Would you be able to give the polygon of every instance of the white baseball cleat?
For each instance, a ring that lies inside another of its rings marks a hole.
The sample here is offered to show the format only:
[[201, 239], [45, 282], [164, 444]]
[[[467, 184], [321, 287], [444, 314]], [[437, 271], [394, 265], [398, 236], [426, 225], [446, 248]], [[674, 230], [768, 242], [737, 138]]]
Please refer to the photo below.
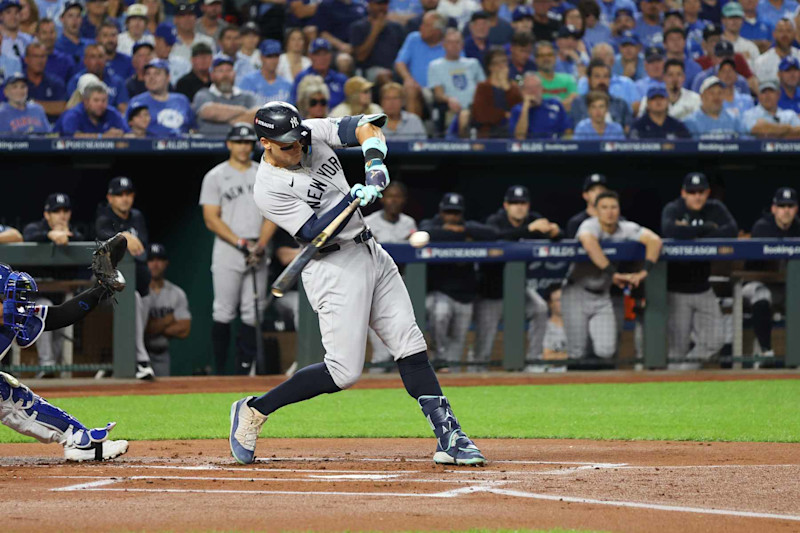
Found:
[[230, 414], [231, 426], [229, 442], [232, 455], [240, 464], [252, 464], [255, 460], [255, 451], [257, 439], [264, 424], [268, 417], [248, 406], [247, 402], [256, 396], [249, 396], [237, 401], [232, 404]]
[[78, 462], [91, 461], [101, 461], [115, 458], [124, 454], [128, 451], [129, 444], [127, 440], [109, 440], [102, 442], [95, 442], [87, 447], [65, 446], [64, 451], [65, 460]]

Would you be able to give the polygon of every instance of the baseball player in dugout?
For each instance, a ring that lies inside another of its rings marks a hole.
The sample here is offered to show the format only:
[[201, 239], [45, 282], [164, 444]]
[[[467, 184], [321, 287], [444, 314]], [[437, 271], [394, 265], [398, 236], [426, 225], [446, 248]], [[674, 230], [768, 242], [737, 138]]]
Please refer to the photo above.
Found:
[[[602, 174], [595, 173], [586, 177], [584, 181], [582, 196], [586, 204], [586, 208], [569, 219], [566, 227], [565, 238], [575, 238], [579, 227], [586, 219], [596, 216], [596, 213], [594, 205], [597, 195], [608, 190], [607, 177]], [[624, 220], [624, 216], [620, 219]]]
[[[241, 320], [236, 346], [237, 352], [235, 367], [237, 374], [249, 374], [256, 356], [256, 336], [261, 328], [256, 319], [262, 315], [266, 305], [267, 263], [265, 250], [276, 228], [275, 224], [265, 220], [253, 199], [253, 190], [258, 166], [252, 159], [253, 148], [257, 138], [251, 124], [237, 123], [229, 130], [226, 142], [229, 158], [209, 171], [203, 179], [199, 201], [206, 227], [215, 235], [211, 268], [214, 296], [212, 312], [213, 322], [211, 337], [217, 374], [225, 374], [231, 335], [231, 323], [239, 313]], [[254, 295], [252, 275], [256, 277], [257, 299]]]
[[[486, 224], [505, 234], [499, 237], [505, 240], [534, 239], [549, 239], [556, 240], [561, 238], [561, 231], [558, 225], [550, 221], [537, 212], [530, 209], [530, 193], [526, 186], [514, 185], [507, 190], [504, 196], [503, 207], [487, 218]], [[479, 297], [475, 304], [476, 339], [473, 354], [473, 360], [482, 363], [488, 363], [495, 341], [499, 322], [502, 317], [504, 263], [485, 263], [480, 265], [478, 291]], [[535, 364], [541, 360], [548, 317], [548, 306], [535, 287], [526, 288], [526, 317], [530, 322], [528, 337], [527, 364]], [[481, 366], [485, 370], [489, 367]]]
[[[477, 294], [477, 276], [474, 262], [463, 262], [449, 264], [429, 265], [427, 269], [427, 290], [426, 306], [430, 322], [430, 329], [435, 342], [436, 362], [450, 365], [447, 371], [459, 372], [466, 341], [467, 332], [472, 321], [474, 300]], [[485, 224], [464, 220], [465, 202], [464, 197], [457, 193], [445, 193], [439, 205], [439, 213], [431, 219], [423, 220], [420, 224], [420, 229], [429, 233], [432, 241], [449, 242], [482, 241], [490, 241], [498, 238], [498, 232]]]
[[[396, 362], [406, 390], [419, 404], [437, 439], [434, 463], [481, 465], [487, 460], [462, 430], [429, 362], [424, 337], [416, 323], [410, 299], [394, 261], [374, 239], [357, 206], [363, 207], [374, 202], [389, 183], [389, 173], [384, 161], [388, 150], [381, 129], [387, 118], [382, 114], [350, 116], [334, 119], [312, 119], [303, 121], [295, 107], [285, 102], [270, 102], [257, 111], [255, 118], [256, 133], [265, 151], [257, 175], [254, 193], [257, 205], [266, 218], [273, 221], [301, 242], [310, 242], [341, 215], [349, 214], [301, 273], [310, 304], [318, 316], [325, 356], [323, 361], [298, 370], [291, 378], [260, 397], [246, 397], [232, 404], [230, 446], [235, 460], [245, 464], [254, 462], [257, 437], [269, 414], [284, 406], [326, 393], [334, 393], [352, 386], [359, 378], [364, 366], [367, 331], [370, 326], [381, 339]], [[360, 146], [365, 158], [366, 184], [349, 185], [334, 148]]]
[[[723, 317], [715, 294], [709, 281], [711, 262], [671, 262], [668, 266], [668, 356], [672, 369], [696, 369], [724, 346]], [[736, 238], [738, 234], [738, 225], [725, 205], [716, 199], [709, 199], [710, 191], [709, 181], [703, 173], [693, 172], [684, 177], [680, 198], [673, 200], [663, 208], [661, 221], [663, 237], [684, 240], [699, 238]], [[695, 345], [690, 349], [692, 341]]]
[[137, 209], [133, 208], [135, 197], [135, 187], [130, 178], [120, 176], [112, 179], [109, 183], [106, 198], [108, 203], [98, 206], [95, 223], [95, 232], [98, 239], [108, 239], [119, 232], [126, 238], [128, 251], [135, 259], [136, 277], [135, 297], [136, 307], [136, 349], [137, 367], [136, 378], [144, 380], [151, 380], [155, 377], [144, 342], [144, 331], [147, 321], [147, 312], [142, 299], [149, 293], [150, 273], [146, 263], [149, 238], [144, 215]]
[[[577, 238], [586, 251], [591, 262], [572, 263], [562, 293], [562, 308], [567, 341], [567, 351], [570, 358], [586, 357], [589, 340], [596, 356], [606, 359], [615, 356], [618, 341], [616, 320], [610, 293], [611, 286], [636, 288], [642, 283], [659, 257], [662, 243], [660, 237], [650, 230], [630, 221], [620, 220], [619, 196], [614, 191], [605, 191], [597, 195], [595, 202], [596, 215], [584, 221], [578, 228]], [[602, 251], [602, 242], [615, 242], [635, 241], [645, 245], [645, 260], [643, 268], [636, 272], [628, 273], [617, 272], [617, 268]]]

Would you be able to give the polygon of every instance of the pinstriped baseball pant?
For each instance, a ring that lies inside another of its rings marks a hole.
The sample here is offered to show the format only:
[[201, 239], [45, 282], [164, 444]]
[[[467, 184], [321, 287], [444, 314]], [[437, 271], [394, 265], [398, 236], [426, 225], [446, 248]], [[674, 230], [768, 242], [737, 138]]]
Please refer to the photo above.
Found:
[[[668, 335], [669, 345], [668, 356], [670, 360], [678, 359], [707, 360], [721, 349], [724, 343], [723, 318], [716, 296], [711, 288], [701, 293], [686, 293], [668, 292], [668, 299], [669, 316], [668, 321]], [[690, 344], [694, 340], [694, 347], [690, 350]]]
[[[466, 336], [473, 316], [473, 302], [467, 303], [460, 302], [441, 292], [435, 291], [429, 294], [426, 299], [426, 307], [429, 318], [429, 327], [436, 345], [436, 361], [450, 363], [457, 363], [461, 362], [466, 342]], [[460, 366], [453, 366], [452, 371], [460, 371]]]

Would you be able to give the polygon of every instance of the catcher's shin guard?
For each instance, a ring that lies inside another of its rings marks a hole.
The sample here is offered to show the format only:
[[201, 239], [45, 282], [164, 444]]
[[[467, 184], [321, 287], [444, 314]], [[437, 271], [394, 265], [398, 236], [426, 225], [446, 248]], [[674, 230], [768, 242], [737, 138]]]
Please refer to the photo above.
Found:
[[418, 400], [420, 406], [431, 426], [437, 439], [437, 448], [433, 459], [435, 463], [442, 464], [471, 465], [480, 466], [485, 465], [487, 461], [475, 444], [470, 440], [462, 430], [450, 406], [449, 402], [445, 396], [421, 396]]

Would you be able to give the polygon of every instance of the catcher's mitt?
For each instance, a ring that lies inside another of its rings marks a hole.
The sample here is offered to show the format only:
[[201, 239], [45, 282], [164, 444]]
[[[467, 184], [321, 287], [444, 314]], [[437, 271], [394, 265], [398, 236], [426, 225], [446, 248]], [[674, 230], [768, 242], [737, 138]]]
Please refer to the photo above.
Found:
[[124, 255], [127, 249], [127, 240], [120, 232], [108, 240], [101, 242], [93, 254], [91, 269], [99, 284], [111, 292], [119, 292], [125, 289], [126, 282], [122, 274], [115, 268]]

